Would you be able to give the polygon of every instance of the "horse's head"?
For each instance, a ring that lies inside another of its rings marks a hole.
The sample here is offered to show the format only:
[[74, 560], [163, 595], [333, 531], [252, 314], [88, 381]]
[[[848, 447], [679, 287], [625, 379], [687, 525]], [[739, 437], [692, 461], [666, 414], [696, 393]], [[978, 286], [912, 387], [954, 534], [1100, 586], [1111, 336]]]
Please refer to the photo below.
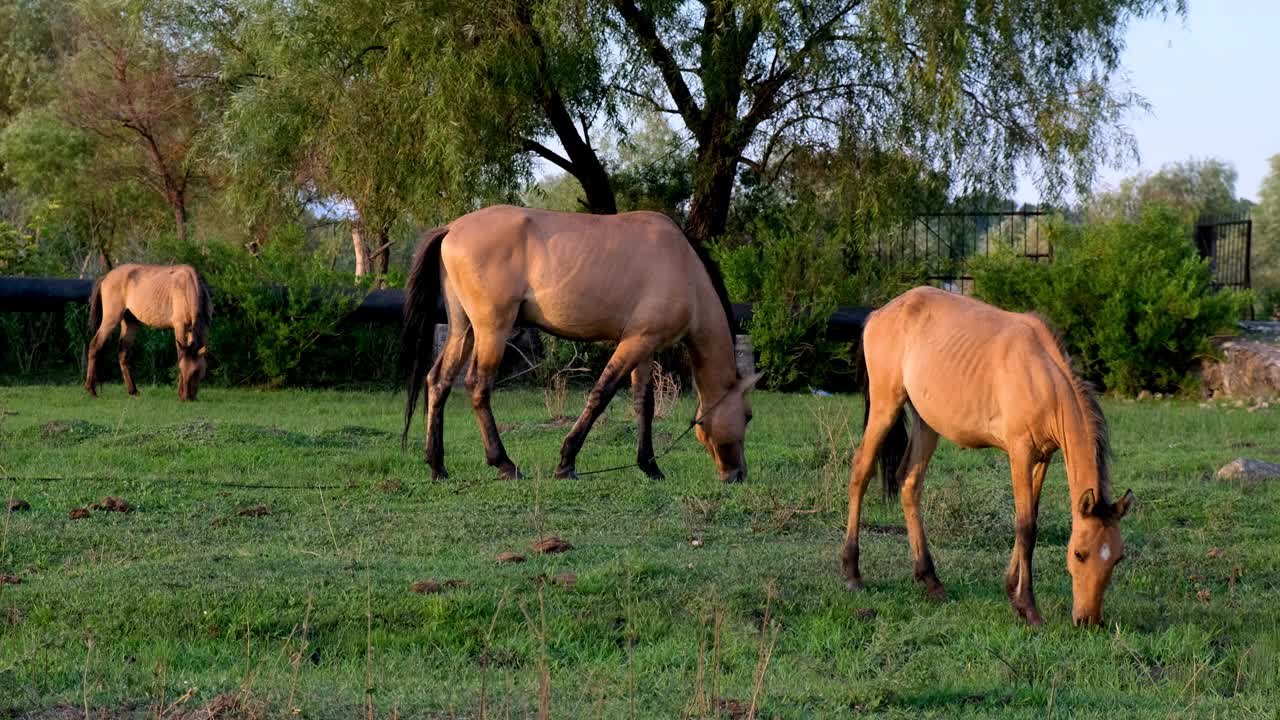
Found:
[[1134, 497], [1128, 490], [1118, 502], [1109, 505], [1096, 496], [1093, 489], [1087, 489], [1078, 500], [1073, 519], [1072, 531], [1067, 550], [1067, 562], [1073, 589], [1073, 620], [1076, 625], [1094, 625], [1101, 622], [1103, 597], [1117, 563], [1124, 558], [1125, 548], [1119, 528], [1119, 522], [1131, 507]]
[[744, 453], [745, 430], [752, 417], [750, 406], [746, 396], [762, 376], [756, 374], [746, 378], [738, 378], [723, 397], [710, 404], [705, 414], [700, 403], [698, 421], [695, 431], [697, 439], [710, 453], [722, 480], [726, 482], [744, 481], [747, 477], [747, 465]]
[[189, 347], [185, 348], [179, 348], [178, 357], [178, 363], [180, 376], [178, 392], [180, 400], [196, 400], [201, 380], [205, 377], [207, 370], [207, 346], [202, 346], [197, 350], [193, 350]]

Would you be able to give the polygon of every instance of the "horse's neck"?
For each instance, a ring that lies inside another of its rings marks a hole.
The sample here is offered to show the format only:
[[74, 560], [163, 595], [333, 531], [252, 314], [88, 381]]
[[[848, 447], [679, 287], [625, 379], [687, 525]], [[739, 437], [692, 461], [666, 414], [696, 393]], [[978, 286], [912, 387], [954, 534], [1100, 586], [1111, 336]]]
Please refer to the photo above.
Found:
[[688, 344], [693, 364], [693, 372], [700, 405], [704, 409], [720, 400], [729, 390], [737, 380], [736, 360], [733, 342], [721, 305], [714, 296], [709, 300], [700, 302], [688, 339]]
[[1087, 490], [1093, 490], [1098, 501], [1109, 497], [1109, 490], [1104, 468], [1100, 466], [1100, 462], [1094, 428], [1084, 416], [1083, 408], [1066, 409], [1062, 416], [1059, 445], [1063, 449], [1073, 516], [1078, 510], [1080, 496]]

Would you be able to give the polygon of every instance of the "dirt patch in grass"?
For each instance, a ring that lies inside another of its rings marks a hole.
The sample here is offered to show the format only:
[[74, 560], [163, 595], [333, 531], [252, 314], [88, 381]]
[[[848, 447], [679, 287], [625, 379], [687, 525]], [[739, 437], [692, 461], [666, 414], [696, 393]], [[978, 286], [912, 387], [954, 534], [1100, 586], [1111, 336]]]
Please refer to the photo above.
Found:
[[133, 512], [135, 508], [131, 504], [119, 497], [115, 496], [105, 496], [99, 503], [95, 503], [89, 506], [89, 510], [110, 512], [129, 513]]
[[557, 536], [551, 535], [534, 542], [531, 546], [534, 551], [541, 554], [552, 554], [561, 553], [573, 549], [572, 544]]
[[69, 511], [69, 518], [72, 520], [78, 520], [85, 519], [90, 517], [90, 511], [85, 508], [76, 508]]
[[101, 435], [108, 431], [105, 426], [78, 419], [50, 421], [41, 427], [39, 433], [41, 439], [48, 441], [71, 442], [81, 442]]
[[31, 510], [31, 505], [24, 500], [15, 498], [8, 501], [7, 507], [9, 512], [19, 512]]
[[246, 507], [239, 509], [235, 514], [240, 517], [263, 517], [271, 514], [271, 511], [264, 505], [261, 504], [253, 506]]
[[565, 415], [561, 415], [539, 425], [543, 428], [558, 429], [570, 426], [576, 421], [575, 417]]
[[495, 558], [496, 562], [501, 564], [512, 563], [518, 563], [525, 562], [526, 559], [524, 555], [514, 552], [508, 552], [499, 553]]
[[22, 577], [15, 575], [0, 574], [0, 585], [18, 585], [22, 584]]

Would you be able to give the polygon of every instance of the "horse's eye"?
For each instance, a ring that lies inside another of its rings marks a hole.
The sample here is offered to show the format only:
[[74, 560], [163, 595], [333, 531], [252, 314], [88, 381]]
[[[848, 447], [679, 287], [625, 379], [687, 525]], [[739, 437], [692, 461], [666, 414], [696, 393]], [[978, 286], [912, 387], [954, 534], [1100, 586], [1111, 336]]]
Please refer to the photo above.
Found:
[[1081, 551], [1077, 550], [1074, 554], [1077, 560], [1083, 563], [1087, 558], [1089, 554], [1087, 551]]

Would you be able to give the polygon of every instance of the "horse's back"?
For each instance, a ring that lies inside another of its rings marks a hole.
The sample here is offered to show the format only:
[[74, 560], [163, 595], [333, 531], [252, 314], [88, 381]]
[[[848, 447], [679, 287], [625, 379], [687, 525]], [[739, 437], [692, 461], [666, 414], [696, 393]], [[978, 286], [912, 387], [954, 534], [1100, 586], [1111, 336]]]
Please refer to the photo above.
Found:
[[877, 365], [900, 374], [898, 378], [915, 408], [931, 427], [958, 444], [971, 447], [1004, 446], [1010, 435], [1040, 421], [1053, 410], [1054, 400], [1069, 389], [1069, 368], [1064, 368], [1057, 343], [1048, 327], [1036, 316], [1005, 311], [974, 299], [933, 288], [916, 288], [895, 299], [869, 317], [865, 337], [868, 367]]
[[559, 212], [497, 205], [471, 213], [452, 222], [441, 246], [441, 256], [450, 285], [461, 297], [469, 315], [518, 304], [523, 319], [564, 336], [586, 339], [616, 339], [625, 333], [682, 333], [688, 324], [697, 283], [692, 274], [701, 264], [684, 235], [670, 219], [658, 213], [637, 212], [606, 216]]
[[114, 268], [104, 279], [102, 284], [104, 295], [109, 292], [117, 293], [125, 309], [141, 322], [151, 327], [170, 328], [179, 325], [194, 326], [200, 308], [202, 293], [198, 274], [191, 265], [165, 265], [125, 264]]

